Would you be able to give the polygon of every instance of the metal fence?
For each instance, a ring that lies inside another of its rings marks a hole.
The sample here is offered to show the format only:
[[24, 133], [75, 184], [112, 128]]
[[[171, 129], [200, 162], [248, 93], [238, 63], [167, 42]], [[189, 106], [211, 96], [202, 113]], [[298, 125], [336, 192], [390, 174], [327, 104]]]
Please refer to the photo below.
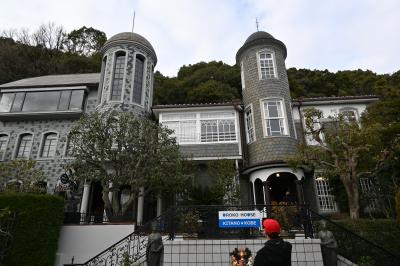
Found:
[[328, 230], [332, 232], [337, 242], [337, 250], [338, 254], [355, 263], [363, 265], [378, 266], [382, 265], [389, 266], [400, 265], [400, 258], [399, 254], [393, 254], [393, 253], [363, 237], [351, 231], [329, 219], [315, 212], [311, 211], [312, 217], [314, 224], [315, 231], [319, 231], [320, 222], [325, 220]]

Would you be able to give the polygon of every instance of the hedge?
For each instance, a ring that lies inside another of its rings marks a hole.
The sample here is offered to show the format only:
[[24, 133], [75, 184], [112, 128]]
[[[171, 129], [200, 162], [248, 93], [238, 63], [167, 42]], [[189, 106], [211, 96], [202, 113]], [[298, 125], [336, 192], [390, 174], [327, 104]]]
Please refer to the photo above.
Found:
[[60, 230], [63, 222], [63, 199], [59, 197], [50, 195], [15, 193], [2, 193], [0, 196], [0, 208], [8, 207], [13, 211], [17, 213], [17, 219], [14, 231], [14, 238], [10, 252], [7, 254], [6, 265], [31, 266], [52, 266], [54, 265], [58, 239]]
[[[355, 220], [347, 219], [341, 220], [334, 220], [334, 222], [381, 247], [398, 256], [400, 256], [400, 227], [395, 220], [383, 219], [357, 219]], [[363, 265], [395, 265], [398, 261], [394, 260], [394, 261], [387, 257], [386, 254], [368, 243], [361, 241], [357, 238], [333, 225], [328, 223], [328, 229], [332, 231], [338, 243], [338, 251], [344, 256], [356, 263]], [[371, 260], [371, 263], [359, 263], [367, 260]]]

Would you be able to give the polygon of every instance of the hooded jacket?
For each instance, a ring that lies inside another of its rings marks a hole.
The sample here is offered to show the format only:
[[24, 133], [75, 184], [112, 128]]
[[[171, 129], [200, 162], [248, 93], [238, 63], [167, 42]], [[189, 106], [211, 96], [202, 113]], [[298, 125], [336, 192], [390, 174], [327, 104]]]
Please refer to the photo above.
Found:
[[273, 239], [266, 242], [263, 248], [258, 251], [254, 262], [254, 266], [291, 266], [291, 256], [292, 246], [288, 241], [284, 241], [280, 238], [276, 238], [278, 239]]

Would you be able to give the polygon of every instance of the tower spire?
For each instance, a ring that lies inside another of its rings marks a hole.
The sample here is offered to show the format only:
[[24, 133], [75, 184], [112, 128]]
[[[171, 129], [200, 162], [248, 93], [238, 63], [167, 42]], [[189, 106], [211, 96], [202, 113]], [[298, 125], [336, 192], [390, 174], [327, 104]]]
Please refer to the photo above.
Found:
[[134, 10], [132, 22], [132, 34], [134, 32], [135, 18], [135, 10]]

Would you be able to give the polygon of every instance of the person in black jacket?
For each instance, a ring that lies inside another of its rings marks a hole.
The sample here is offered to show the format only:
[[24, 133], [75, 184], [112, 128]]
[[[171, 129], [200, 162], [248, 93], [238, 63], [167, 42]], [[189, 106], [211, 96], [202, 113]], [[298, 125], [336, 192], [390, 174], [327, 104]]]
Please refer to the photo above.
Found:
[[268, 239], [263, 248], [258, 251], [254, 261], [254, 266], [291, 266], [291, 256], [292, 246], [289, 242], [285, 241], [279, 236], [280, 232], [280, 226], [279, 222], [273, 219], [264, 219], [263, 224], [265, 234]]

